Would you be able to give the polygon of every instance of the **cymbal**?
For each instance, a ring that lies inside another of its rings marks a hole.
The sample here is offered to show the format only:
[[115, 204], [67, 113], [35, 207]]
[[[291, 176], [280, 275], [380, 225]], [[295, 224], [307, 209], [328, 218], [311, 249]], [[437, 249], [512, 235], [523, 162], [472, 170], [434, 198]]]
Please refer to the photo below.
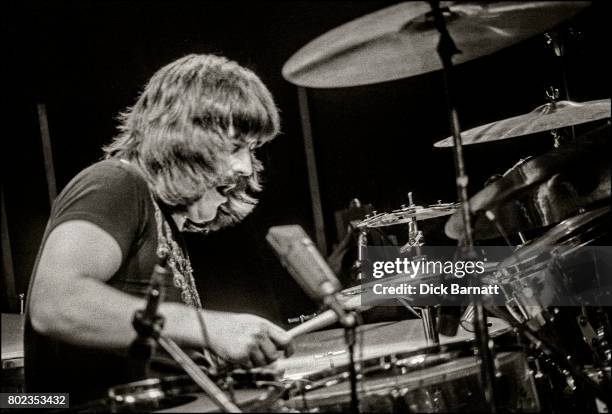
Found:
[[[585, 102], [562, 101], [541, 105], [529, 113], [494, 122], [471, 129], [461, 133], [463, 145], [475, 144], [500, 140], [548, 131], [598, 120], [610, 118], [611, 114], [610, 98]], [[434, 147], [453, 147], [453, 141], [452, 136], [435, 143]]]
[[[432, 10], [426, 1], [400, 3], [361, 17], [328, 32], [313, 40], [298, 51], [285, 63], [282, 72], [285, 79], [297, 85], [316, 88], [345, 87], [370, 84], [415, 76], [441, 69], [442, 65], [436, 50], [439, 39], [439, 34], [428, 14]], [[445, 14], [449, 31], [457, 47], [461, 52], [453, 57], [454, 63], [459, 64], [490, 54], [550, 29], [559, 23], [571, 17], [591, 3], [589, 2], [542, 1], [514, 2], [442, 2], [441, 7], [448, 7], [449, 12]]]
[[[502, 237], [497, 226], [485, 215], [487, 211], [494, 216], [497, 223], [505, 233], [510, 234], [552, 225], [573, 216], [580, 210], [610, 199], [610, 176], [611, 166], [608, 156], [610, 149], [609, 127], [605, 127], [606, 133], [590, 133], [590, 136], [579, 137], [577, 141], [554, 149], [540, 156], [532, 158], [514, 167], [501, 178], [490, 184], [469, 199], [470, 210], [473, 215], [473, 237], [477, 240], [482, 240]], [[448, 237], [458, 239], [463, 238], [464, 230], [462, 217], [460, 211], [450, 217], [445, 226], [445, 232]]]
[[426, 207], [420, 206], [411, 206], [401, 208], [390, 213], [382, 213], [365, 219], [356, 226], [358, 228], [375, 228], [407, 223], [413, 219], [420, 221], [449, 215], [454, 213], [458, 207], [459, 203], [438, 203]]

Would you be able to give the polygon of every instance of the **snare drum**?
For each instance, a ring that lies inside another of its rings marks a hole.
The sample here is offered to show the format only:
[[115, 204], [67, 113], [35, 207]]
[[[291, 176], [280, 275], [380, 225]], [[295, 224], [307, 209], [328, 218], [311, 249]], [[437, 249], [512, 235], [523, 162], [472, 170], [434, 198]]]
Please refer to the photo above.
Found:
[[[355, 358], [358, 362], [360, 407], [361, 411], [386, 412], [405, 412], [484, 411], [486, 407], [480, 382], [480, 364], [473, 351], [473, 334], [461, 327], [456, 337], [440, 337], [441, 346], [427, 346], [420, 320], [407, 320], [398, 322], [363, 325], [358, 331]], [[334, 329], [304, 335], [296, 340], [296, 354], [286, 360], [279, 361], [278, 367], [286, 369], [284, 380], [291, 385], [289, 397], [285, 403], [286, 408], [304, 412], [319, 411], [350, 411], [350, 389], [348, 369], [348, 358], [342, 329]], [[504, 409], [519, 411], [538, 411], [539, 404], [533, 380], [523, 355], [515, 349], [511, 352], [498, 353], [496, 360], [500, 376], [500, 388], [504, 390], [501, 403]], [[509, 326], [500, 319], [490, 318], [490, 336], [499, 343], [510, 334]]]
[[[359, 378], [357, 386], [361, 412], [473, 412], [486, 411], [487, 407], [480, 379], [480, 360], [473, 355], [472, 345], [464, 341], [444, 345], [422, 348], [409, 352], [393, 354], [362, 360], [358, 365]], [[309, 375], [297, 382], [293, 395], [286, 403], [286, 407], [304, 412], [346, 412], [350, 410], [350, 386], [347, 368], [343, 366]], [[499, 394], [499, 406], [502, 411], [537, 412], [540, 407], [535, 385], [524, 355], [519, 352], [503, 352], [496, 355], [496, 365]]]
[[[288, 381], [305, 378], [310, 375], [340, 366], [347, 366], [349, 359], [346, 346], [344, 329], [338, 328], [309, 333], [299, 336], [295, 341], [295, 352], [291, 357], [278, 360], [273, 364], [274, 368], [283, 372], [283, 380]], [[421, 320], [414, 319], [399, 321], [368, 324], [357, 327], [356, 357], [360, 359], [367, 359], [424, 348], [428, 345]], [[474, 334], [461, 325], [455, 337], [440, 336], [440, 343], [445, 344], [455, 342], [469, 342], [474, 338]], [[489, 331], [492, 336], [501, 336], [510, 330], [507, 323], [497, 318], [488, 318], [490, 325]]]

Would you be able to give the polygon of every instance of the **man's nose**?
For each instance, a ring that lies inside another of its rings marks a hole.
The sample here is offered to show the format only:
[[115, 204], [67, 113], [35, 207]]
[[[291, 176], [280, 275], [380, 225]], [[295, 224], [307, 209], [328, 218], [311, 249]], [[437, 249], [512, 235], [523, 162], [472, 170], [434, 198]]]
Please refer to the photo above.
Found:
[[240, 150], [232, 155], [231, 162], [231, 167], [234, 174], [247, 177], [252, 175], [253, 171], [252, 166], [251, 152], [248, 147], [245, 147]]

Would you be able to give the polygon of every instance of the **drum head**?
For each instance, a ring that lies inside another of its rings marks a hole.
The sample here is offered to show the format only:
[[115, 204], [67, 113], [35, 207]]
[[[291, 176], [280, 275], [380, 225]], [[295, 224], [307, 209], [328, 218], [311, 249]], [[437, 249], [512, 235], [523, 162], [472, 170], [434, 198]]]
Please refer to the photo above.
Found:
[[[295, 344], [296, 352], [289, 358], [279, 360], [274, 364], [275, 368], [284, 370], [283, 380], [300, 379], [330, 369], [347, 366], [349, 361], [343, 329], [332, 329], [306, 334], [298, 337]], [[403, 353], [426, 348], [427, 344], [421, 320], [405, 320], [396, 322], [370, 324], [361, 326], [357, 330], [356, 360], [365, 360], [391, 354]], [[440, 344], [461, 343], [466, 343], [473, 340], [474, 334], [461, 326], [455, 337], [440, 336]], [[491, 325], [489, 329], [491, 336], [501, 335], [509, 330], [509, 325], [501, 319], [495, 318], [487, 318]]]
[[[486, 408], [480, 381], [480, 360], [475, 355], [473, 333], [461, 327], [456, 337], [440, 337], [440, 345], [427, 345], [420, 320], [408, 320], [398, 322], [367, 325], [361, 327], [361, 346], [356, 345], [356, 353], [360, 407], [361, 411], [384, 412], [414, 412], [481, 411]], [[298, 410], [329, 412], [347, 412], [350, 408], [350, 384], [348, 370], [348, 357], [342, 328], [305, 335], [297, 340], [297, 351], [295, 356], [284, 361], [282, 365], [286, 368], [285, 381], [292, 385], [286, 407]], [[521, 347], [506, 348], [503, 340], [510, 329], [505, 322], [496, 318], [488, 318], [491, 323], [490, 334], [497, 347], [496, 364], [501, 374], [501, 381], [510, 387], [509, 392], [504, 394], [502, 405], [510, 411], [537, 411], [539, 405], [533, 381], [529, 375], [524, 354], [516, 351]]]

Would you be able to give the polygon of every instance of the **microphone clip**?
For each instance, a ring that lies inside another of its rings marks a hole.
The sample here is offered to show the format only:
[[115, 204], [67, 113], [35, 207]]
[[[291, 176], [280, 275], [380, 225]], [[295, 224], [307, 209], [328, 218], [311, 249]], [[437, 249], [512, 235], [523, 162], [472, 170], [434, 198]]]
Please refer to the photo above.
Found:
[[146, 304], [144, 309], [140, 309], [135, 311], [132, 321], [132, 325], [136, 331], [137, 335], [131, 344], [128, 352], [134, 363], [133, 367], [134, 375], [141, 378], [148, 378], [149, 370], [149, 362], [154, 353], [164, 325], [165, 319], [157, 312], [164, 295], [164, 277], [168, 275], [167, 264], [167, 256], [163, 255], [155, 266], [150, 282], [146, 298]]
[[164, 317], [158, 314], [152, 316], [146, 314], [145, 310], [137, 310], [132, 320], [132, 324], [139, 338], [150, 338], [154, 340], [158, 339], [164, 326], [165, 321]]

